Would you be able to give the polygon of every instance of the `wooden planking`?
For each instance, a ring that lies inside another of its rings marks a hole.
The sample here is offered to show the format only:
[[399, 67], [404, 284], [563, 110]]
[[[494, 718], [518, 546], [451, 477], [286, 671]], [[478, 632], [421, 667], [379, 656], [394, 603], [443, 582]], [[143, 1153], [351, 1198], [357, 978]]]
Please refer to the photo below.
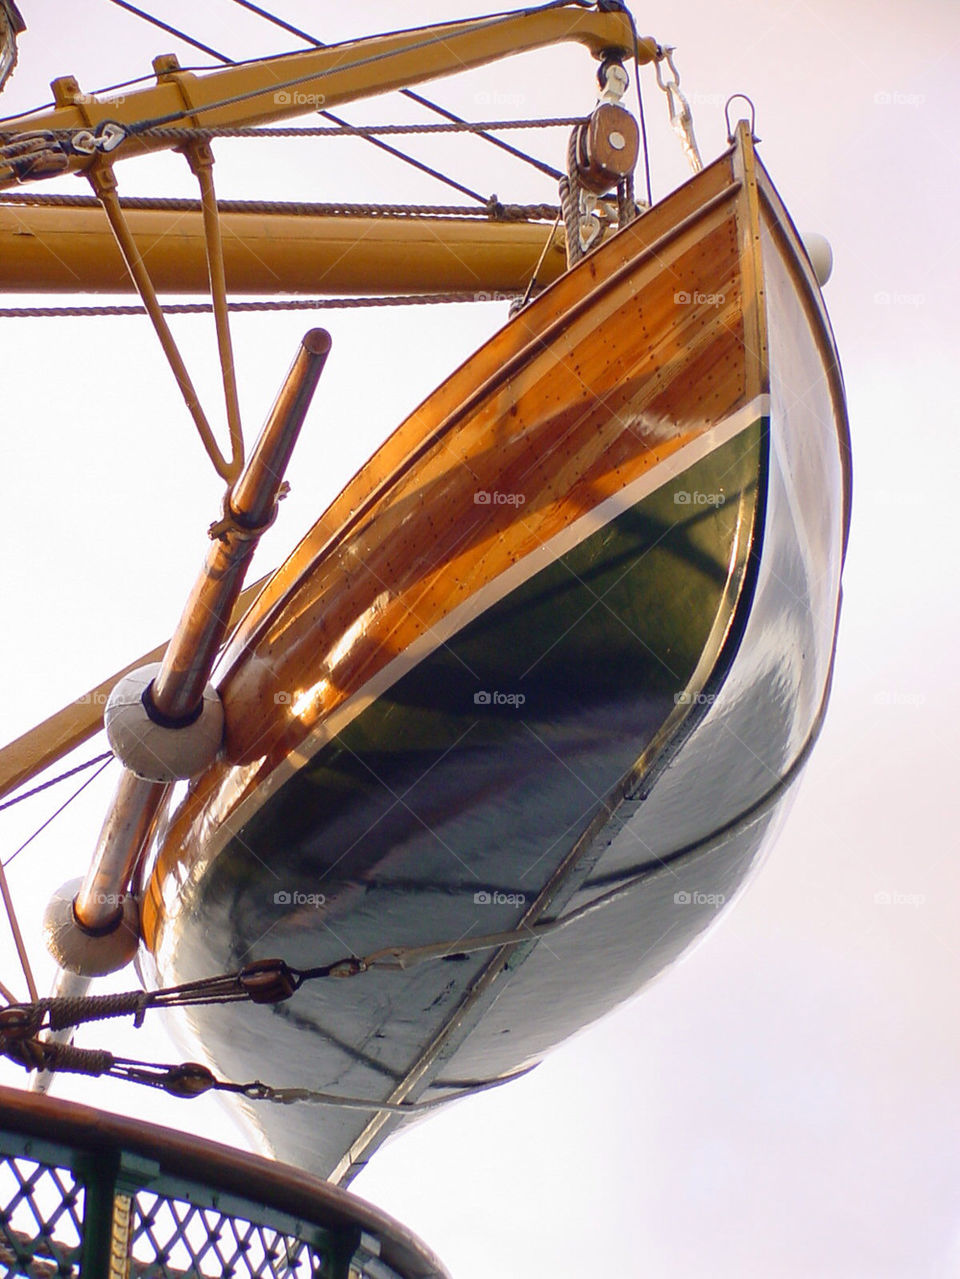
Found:
[[[163, 840], [163, 860], [172, 855], [205, 809], [227, 823], [267, 781], [310, 757], [310, 734], [338, 706], [458, 605], [565, 527], [745, 402], [746, 386], [759, 384], [759, 374], [747, 372], [740, 266], [744, 197], [726, 155], [563, 277], [459, 369], [394, 433], [351, 481], [285, 564], [246, 620], [227, 655], [222, 686], [229, 726], [227, 757], [200, 779]], [[523, 486], [524, 506], [477, 506], [472, 499], [478, 489], [509, 491], [507, 485]], [[680, 292], [704, 294], [705, 300], [678, 304]]]
[[302, 576], [378, 490], [408, 463], [431, 430], [441, 430], [445, 422], [461, 409], [468, 396], [499, 373], [529, 345], [543, 341], [550, 328], [561, 322], [570, 309], [589, 295], [593, 285], [625, 267], [643, 253], [649, 253], [685, 219], [696, 216], [706, 203], [732, 192], [729, 158], [724, 156], [624, 230], [554, 284], [447, 379], [385, 442], [354, 476], [298, 546], [257, 603], [238, 646], [227, 651], [226, 666], [239, 655], [242, 646], [253, 642], [253, 631], [267, 623], [271, 614], [281, 607]]
[[[227, 754], [236, 764], [294, 749], [313, 727], [464, 599], [732, 411], [741, 400], [746, 377], [739, 359], [740, 304], [734, 218], [729, 213], [700, 243], [680, 250], [645, 283], [626, 280], [605, 296], [599, 320], [592, 309], [456, 426], [383, 499], [362, 525], [336, 545], [298, 587], [290, 608], [221, 685], [228, 722]], [[294, 713], [273, 701], [279, 689], [295, 701], [320, 679], [323, 685], [313, 704]], [[723, 305], [675, 303], [677, 279], [708, 297], [723, 294]], [[477, 505], [478, 491], [523, 501]], [[716, 288], [701, 289], [703, 263], [709, 263]], [[343, 636], [360, 626], [354, 640], [345, 646]]]

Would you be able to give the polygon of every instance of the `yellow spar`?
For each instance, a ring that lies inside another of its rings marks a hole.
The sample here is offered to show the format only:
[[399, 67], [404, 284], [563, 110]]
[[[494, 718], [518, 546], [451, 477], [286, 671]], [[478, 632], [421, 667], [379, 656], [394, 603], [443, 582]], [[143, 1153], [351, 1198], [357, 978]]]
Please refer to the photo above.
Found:
[[[548, 240], [551, 246], [538, 273], [539, 283], [548, 284], [567, 268], [563, 235], [544, 222], [499, 222], [482, 218], [316, 216], [305, 213], [220, 213], [226, 283], [231, 292], [255, 295], [284, 293], [363, 294], [523, 291]], [[81, 208], [0, 203], [0, 291], [28, 293], [132, 293], [134, 288], [102, 210], [97, 205]], [[202, 294], [208, 287], [204, 232], [201, 213], [130, 208], [125, 217], [157, 289], [166, 294]]]
[[[111, 101], [83, 92], [74, 77], [64, 76], [53, 82], [55, 105], [49, 109], [10, 119], [3, 127], [5, 160], [0, 158], [0, 189], [34, 176], [49, 176], [49, 172], [24, 172], [24, 151], [12, 146], [33, 133], [42, 147], [44, 135], [52, 135], [47, 160], [57, 173], [86, 171], [107, 150], [112, 160], [179, 145], [178, 139], [145, 129], [243, 127], [273, 123], [347, 102], [477, 67], [503, 57], [566, 41], [584, 44], [597, 58], [612, 52], [645, 63], [656, 59], [660, 47], [649, 37], [635, 41], [630, 16], [623, 11], [605, 12], [565, 6], [510, 15], [435, 25], [237, 65], [199, 75], [181, 69], [169, 54], [153, 60], [157, 83]], [[118, 127], [105, 135], [95, 131], [109, 122]]]

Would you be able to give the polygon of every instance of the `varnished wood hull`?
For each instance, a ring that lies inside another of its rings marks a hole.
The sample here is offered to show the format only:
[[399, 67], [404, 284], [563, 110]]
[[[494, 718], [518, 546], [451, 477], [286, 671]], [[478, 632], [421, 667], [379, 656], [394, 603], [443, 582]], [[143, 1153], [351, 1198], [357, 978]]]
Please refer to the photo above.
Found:
[[[835, 351], [812, 274], [777, 198], [743, 134], [732, 151], [557, 282], [450, 378], [371, 458], [284, 565], [242, 622], [218, 672], [229, 727], [224, 758], [180, 796], [163, 823], [143, 905], [147, 981], [186, 981], [273, 954], [305, 967], [387, 947], [460, 939], [553, 918], [625, 880], [644, 882], [544, 943], [311, 986], [280, 1007], [193, 1010], [187, 1038], [223, 1074], [395, 1101], [507, 1073], [613, 1007], [679, 955], [736, 889], [755, 857], [823, 711], [835, 634], [848, 488], [846, 427]], [[339, 1181], [347, 1179], [397, 1123], [396, 1116], [329, 1110], [320, 1117], [249, 1105], [267, 1149]]]

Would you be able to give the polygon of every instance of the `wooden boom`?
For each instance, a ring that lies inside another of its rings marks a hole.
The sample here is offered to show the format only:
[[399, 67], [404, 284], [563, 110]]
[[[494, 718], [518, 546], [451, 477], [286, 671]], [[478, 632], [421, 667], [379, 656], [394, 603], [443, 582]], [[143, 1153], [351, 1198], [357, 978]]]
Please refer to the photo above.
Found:
[[[327, 295], [518, 292], [526, 286], [549, 240], [551, 244], [537, 277], [542, 285], [550, 283], [567, 268], [563, 234], [544, 222], [499, 222], [482, 218], [317, 216], [307, 213], [221, 212], [226, 280], [229, 291], [243, 294], [320, 293]], [[0, 291], [27, 293], [132, 293], [134, 288], [102, 209], [4, 203], [0, 205]], [[205, 293], [209, 285], [201, 213], [138, 209], [127, 212], [129, 227], [158, 291], [169, 294]]]

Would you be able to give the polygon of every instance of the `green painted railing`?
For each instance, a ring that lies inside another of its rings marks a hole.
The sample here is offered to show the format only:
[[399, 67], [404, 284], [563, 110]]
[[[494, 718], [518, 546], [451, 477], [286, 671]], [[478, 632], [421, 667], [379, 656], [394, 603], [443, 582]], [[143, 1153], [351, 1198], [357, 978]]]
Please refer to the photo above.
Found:
[[96, 1279], [449, 1279], [439, 1261], [406, 1229], [364, 1201], [297, 1170], [198, 1139], [38, 1095], [0, 1088], [0, 1274]]

